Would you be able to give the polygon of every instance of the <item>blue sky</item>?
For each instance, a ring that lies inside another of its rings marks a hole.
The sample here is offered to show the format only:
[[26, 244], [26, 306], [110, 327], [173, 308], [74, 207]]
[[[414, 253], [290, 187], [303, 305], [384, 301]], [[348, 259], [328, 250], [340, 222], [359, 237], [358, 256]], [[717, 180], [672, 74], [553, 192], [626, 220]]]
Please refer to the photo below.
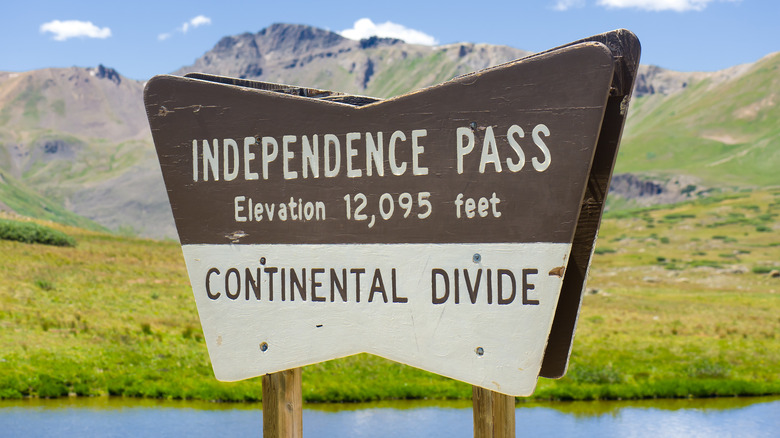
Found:
[[188, 65], [216, 44], [221, 37], [246, 32], [254, 33], [275, 22], [307, 24], [351, 35], [361, 35], [361, 30], [388, 31], [426, 44], [444, 44], [464, 41], [506, 45], [532, 51], [540, 51], [594, 34], [621, 27], [635, 31], [642, 44], [642, 62], [680, 71], [711, 71], [757, 60], [766, 54], [780, 50], [780, 3], [775, 0], [640, 0], [436, 1], [430, 2], [401, 0], [385, 1], [235, 1], [231, 0], [149, 1], [142, 0], [121, 2], [97, 1], [5, 0], [0, 19], [0, 71], [23, 71], [47, 67], [92, 66], [102, 63], [131, 78], [144, 79]]

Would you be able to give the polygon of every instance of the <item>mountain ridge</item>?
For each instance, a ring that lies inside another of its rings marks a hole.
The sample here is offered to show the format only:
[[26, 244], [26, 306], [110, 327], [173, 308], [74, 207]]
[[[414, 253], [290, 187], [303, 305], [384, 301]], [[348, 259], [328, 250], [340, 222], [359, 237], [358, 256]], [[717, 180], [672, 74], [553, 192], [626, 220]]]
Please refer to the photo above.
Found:
[[[175, 230], [151, 139], [141, 96], [144, 82], [129, 79], [107, 66], [46, 69], [20, 73], [0, 72], [0, 173], [9, 175], [0, 184], [29, 188], [69, 210], [114, 230], [125, 229], [150, 237], [175, 237]], [[456, 43], [433, 47], [407, 44], [399, 40], [373, 37], [359, 41], [347, 39], [333, 32], [304, 25], [274, 24], [256, 33], [246, 32], [222, 38], [192, 64], [173, 72], [179, 75], [192, 71], [387, 98], [445, 81], [453, 77], [529, 55], [526, 51], [503, 46], [468, 43]], [[718, 123], [703, 121], [707, 108], [694, 108], [702, 117], [694, 117], [681, 124], [674, 121], [672, 104], [684, 109], [700, 98], [696, 93], [732, 93], [732, 100], [745, 100], [742, 120], [764, 117], [771, 105], [741, 97], [750, 92], [731, 86], [746, 75], [756, 75], [754, 66], [780, 57], [771, 54], [752, 64], [737, 66], [718, 72], [678, 72], [641, 64], [616, 172], [633, 172], [637, 176], [620, 180], [629, 198], [648, 192], [636, 189], [649, 181], [666, 188], [666, 181], [679, 181], [669, 174], [679, 171], [672, 158], [680, 153], [666, 149], [670, 159], [647, 159], [659, 141], [680, 146], [690, 141], [698, 149], [716, 145], [718, 159], [701, 165], [701, 156], [689, 159], [703, 167], [722, 159], [729, 164], [738, 158], [729, 158], [753, 147], [751, 141], [765, 141], [763, 148], [777, 141], [778, 134], [756, 135], [729, 126], [729, 119], [717, 114]], [[705, 192], [718, 182], [690, 165], [681, 172], [687, 174], [683, 188], [695, 184], [697, 190], [659, 199], [679, 199]], [[765, 86], [767, 96], [776, 96], [780, 84], [758, 85], [759, 93]], [[737, 172], [730, 185], [743, 177], [748, 184], [767, 182]], [[664, 134], [663, 127], [675, 127], [675, 138]], [[0, 196], [0, 208], [14, 209]], [[762, 121], [761, 130], [769, 132], [773, 128]], [[699, 132], [697, 126], [706, 126], [709, 131]], [[679, 184], [669, 186], [669, 190], [678, 190]], [[710, 143], [697, 144], [704, 137]], [[743, 157], [755, 157], [749, 150]], [[769, 163], [780, 162], [779, 156]]]
[[[434, 47], [408, 44], [396, 39], [371, 37], [360, 41], [348, 39], [334, 32], [302, 25], [276, 23], [254, 34], [248, 32], [224, 38], [191, 65], [182, 67], [173, 73], [181, 75], [190, 72], [196, 72], [270, 82], [281, 83], [384, 98], [390, 97], [445, 81], [459, 75], [530, 55], [530, 52], [503, 46], [466, 43], [452, 44]], [[397, 71], [405, 71], [409, 75], [398, 85]]]

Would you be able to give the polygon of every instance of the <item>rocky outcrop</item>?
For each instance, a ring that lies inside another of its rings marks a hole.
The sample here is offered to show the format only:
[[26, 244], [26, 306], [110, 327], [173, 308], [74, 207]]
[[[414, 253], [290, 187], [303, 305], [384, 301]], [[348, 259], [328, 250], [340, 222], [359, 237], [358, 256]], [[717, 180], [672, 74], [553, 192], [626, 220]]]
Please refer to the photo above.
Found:
[[708, 194], [708, 188], [701, 185], [699, 180], [691, 176], [679, 175], [664, 178], [627, 173], [613, 175], [609, 191], [609, 197], [620, 197], [631, 201], [638, 206], [646, 206], [662, 204], [671, 204], [697, 198]]
[[713, 86], [738, 76], [747, 71], [751, 64], [745, 64], [714, 72], [680, 72], [666, 69], [653, 65], [640, 65], [635, 83], [633, 96], [637, 97], [656, 94], [670, 95], [680, 91], [698, 82], [705, 80], [709, 80]]
[[116, 84], [116, 85], [120, 85], [122, 80], [121, 76], [119, 74], [115, 69], [106, 67], [101, 64], [99, 64], [96, 70], [91, 70], [95, 72], [95, 77], [102, 79], [106, 79]]
[[634, 88], [634, 97], [638, 97], [646, 95], [659, 94], [669, 95], [675, 92], [680, 91], [688, 86], [690, 81], [697, 79], [689, 73], [684, 73], [667, 70], [653, 65], [640, 65]]

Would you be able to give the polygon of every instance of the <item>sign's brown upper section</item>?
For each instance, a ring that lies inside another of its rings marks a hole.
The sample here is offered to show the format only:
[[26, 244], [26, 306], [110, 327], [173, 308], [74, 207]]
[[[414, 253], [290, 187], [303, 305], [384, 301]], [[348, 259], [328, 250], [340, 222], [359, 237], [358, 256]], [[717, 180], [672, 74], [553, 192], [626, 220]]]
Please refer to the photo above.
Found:
[[571, 242], [609, 96], [616, 62], [612, 51], [602, 43], [585, 42], [461, 77], [434, 87], [395, 98], [359, 106], [189, 78], [162, 76], [153, 78], [146, 87], [145, 98], [152, 131], [177, 226], [182, 243], [396, 243]]

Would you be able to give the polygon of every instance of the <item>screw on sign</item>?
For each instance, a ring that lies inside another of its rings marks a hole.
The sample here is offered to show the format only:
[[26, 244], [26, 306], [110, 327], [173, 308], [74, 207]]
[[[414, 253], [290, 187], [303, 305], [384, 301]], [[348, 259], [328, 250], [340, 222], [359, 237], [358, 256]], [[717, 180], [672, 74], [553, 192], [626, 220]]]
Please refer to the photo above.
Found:
[[[385, 101], [307, 88], [197, 74], [153, 77], [145, 89], [146, 108], [215, 374], [219, 380], [232, 381], [296, 369], [304, 365], [365, 352], [474, 384], [475, 408], [502, 410], [514, 396], [530, 396], [539, 376], [559, 377], [565, 374], [582, 294], [638, 63], [639, 42], [631, 32], [620, 29], [455, 79], [445, 83]], [[300, 371], [281, 382], [300, 382]]]

